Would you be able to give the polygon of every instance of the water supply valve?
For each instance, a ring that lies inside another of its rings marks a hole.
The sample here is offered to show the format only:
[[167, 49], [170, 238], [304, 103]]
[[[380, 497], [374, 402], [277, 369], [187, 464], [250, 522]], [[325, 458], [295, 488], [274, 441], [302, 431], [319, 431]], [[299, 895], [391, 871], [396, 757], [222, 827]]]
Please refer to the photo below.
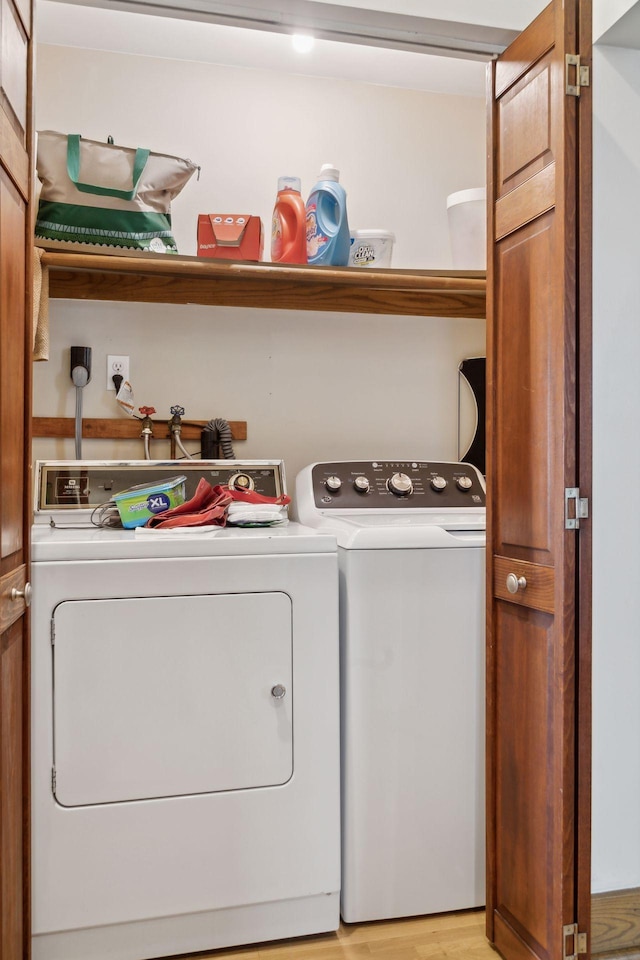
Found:
[[143, 417], [142, 425], [141, 436], [153, 436], [153, 424], [150, 416], [156, 412], [155, 408], [151, 406], [143, 406], [138, 408]]
[[170, 407], [170, 412], [172, 417], [168, 424], [169, 427], [172, 433], [179, 434], [181, 430], [181, 419], [185, 413], [185, 408], [180, 405], [174, 405]]
[[185, 448], [181, 440], [182, 416], [183, 418], [186, 409], [182, 406], [177, 404], [170, 407], [170, 411], [172, 418], [168, 424], [171, 433], [172, 441], [172, 456], [175, 456], [175, 448], [178, 448], [185, 458], [189, 459], [193, 459], [192, 455]]

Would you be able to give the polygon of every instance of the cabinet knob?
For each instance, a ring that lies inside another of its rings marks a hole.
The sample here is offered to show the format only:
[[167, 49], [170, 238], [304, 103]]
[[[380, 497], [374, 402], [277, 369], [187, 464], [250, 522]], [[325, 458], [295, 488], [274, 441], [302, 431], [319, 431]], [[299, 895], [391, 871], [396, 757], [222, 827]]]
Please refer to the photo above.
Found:
[[271, 692], [272, 696], [276, 699], [283, 699], [286, 693], [286, 689], [284, 685], [280, 684], [276, 684], [271, 688]]
[[507, 590], [512, 594], [516, 594], [520, 590], [524, 590], [527, 586], [527, 582], [524, 576], [518, 577], [515, 573], [510, 573], [506, 579]]
[[16, 588], [12, 588], [11, 595], [11, 600], [14, 601], [21, 599], [23, 599], [26, 607], [29, 607], [31, 603], [32, 591], [31, 585], [28, 581], [25, 585], [23, 590], [19, 590]]

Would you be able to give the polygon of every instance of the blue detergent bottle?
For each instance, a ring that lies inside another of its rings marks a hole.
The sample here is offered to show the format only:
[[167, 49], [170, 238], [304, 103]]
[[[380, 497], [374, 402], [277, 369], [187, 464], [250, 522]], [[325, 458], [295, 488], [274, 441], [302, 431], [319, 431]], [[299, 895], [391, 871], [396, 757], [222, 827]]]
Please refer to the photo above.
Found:
[[346, 198], [346, 191], [339, 181], [339, 171], [331, 164], [324, 164], [321, 169], [318, 181], [311, 192], [306, 205], [307, 260], [310, 265], [323, 265], [346, 266], [349, 258], [350, 244], [350, 235], [347, 217]]

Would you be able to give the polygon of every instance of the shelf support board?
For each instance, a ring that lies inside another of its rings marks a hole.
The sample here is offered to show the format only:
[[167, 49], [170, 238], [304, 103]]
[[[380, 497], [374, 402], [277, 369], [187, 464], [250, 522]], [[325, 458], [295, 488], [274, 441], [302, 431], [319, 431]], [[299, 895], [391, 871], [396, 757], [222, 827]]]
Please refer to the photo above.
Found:
[[[137, 419], [87, 418], [82, 421], [82, 439], [141, 440], [141, 421]], [[41, 438], [73, 438], [75, 434], [75, 422], [73, 418], [33, 417], [33, 436]], [[181, 435], [182, 440], [200, 440], [202, 430], [209, 421], [192, 421], [183, 421]], [[171, 433], [167, 420], [152, 420], [154, 432], [153, 440], [171, 440]], [[247, 421], [229, 421], [233, 440], [242, 441], [247, 439]]]

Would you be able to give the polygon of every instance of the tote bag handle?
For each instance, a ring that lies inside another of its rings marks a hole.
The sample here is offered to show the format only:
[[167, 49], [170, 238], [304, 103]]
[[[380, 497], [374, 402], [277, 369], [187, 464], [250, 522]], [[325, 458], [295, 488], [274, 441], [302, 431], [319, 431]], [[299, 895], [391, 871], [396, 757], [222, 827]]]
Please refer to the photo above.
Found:
[[138, 148], [135, 153], [132, 178], [132, 190], [121, 190], [84, 183], [79, 181], [80, 171], [80, 135], [69, 134], [67, 138], [67, 170], [69, 177], [79, 191], [102, 196], [109, 196], [132, 201], [136, 196], [138, 185], [150, 153], [148, 149]]

